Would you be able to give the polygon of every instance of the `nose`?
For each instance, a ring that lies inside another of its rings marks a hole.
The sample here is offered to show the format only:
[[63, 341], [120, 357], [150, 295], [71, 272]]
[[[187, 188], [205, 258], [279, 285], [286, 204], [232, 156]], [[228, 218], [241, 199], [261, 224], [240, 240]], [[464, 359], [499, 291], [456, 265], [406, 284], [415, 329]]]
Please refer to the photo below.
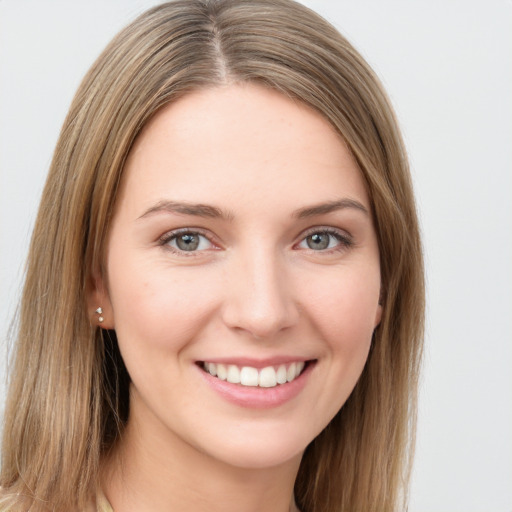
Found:
[[284, 262], [273, 251], [260, 249], [249, 254], [240, 255], [230, 268], [225, 280], [225, 298], [223, 310], [223, 321], [229, 328], [245, 332], [257, 339], [271, 338], [280, 332], [296, 325], [300, 317], [298, 305], [294, 292], [294, 287]]

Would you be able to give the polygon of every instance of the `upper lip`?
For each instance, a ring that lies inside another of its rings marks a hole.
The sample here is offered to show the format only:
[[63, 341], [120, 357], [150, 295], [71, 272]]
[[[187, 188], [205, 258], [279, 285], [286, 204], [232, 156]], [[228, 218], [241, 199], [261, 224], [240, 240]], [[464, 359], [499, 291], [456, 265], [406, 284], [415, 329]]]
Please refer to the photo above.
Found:
[[296, 362], [305, 362], [310, 361], [314, 358], [299, 356], [286, 356], [278, 356], [267, 358], [234, 357], [225, 357], [227, 358], [220, 357], [206, 358], [197, 362], [200, 363], [204, 362], [229, 365], [235, 365], [241, 367], [251, 367], [259, 369], [271, 366], [276, 366], [284, 364], [290, 364]]

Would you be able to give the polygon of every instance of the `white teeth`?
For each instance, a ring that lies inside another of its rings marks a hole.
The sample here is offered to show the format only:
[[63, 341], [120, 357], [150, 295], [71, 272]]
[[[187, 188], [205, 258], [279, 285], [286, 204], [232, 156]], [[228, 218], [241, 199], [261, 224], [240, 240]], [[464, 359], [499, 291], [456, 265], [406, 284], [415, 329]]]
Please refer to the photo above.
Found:
[[258, 386], [258, 369], [251, 367], [243, 367], [240, 373], [240, 383], [245, 386]]
[[266, 367], [260, 370], [258, 383], [260, 387], [275, 387], [277, 383], [277, 378], [275, 369], [272, 367]]
[[237, 366], [233, 365], [229, 365], [228, 367], [227, 376], [227, 381], [234, 384], [240, 383], [240, 371]]
[[284, 365], [280, 365], [277, 372], [276, 379], [278, 384], [283, 384], [287, 382], [287, 373], [286, 366]]
[[305, 366], [305, 362], [301, 361], [300, 362], [292, 363], [288, 365], [282, 364], [277, 367], [269, 366], [259, 370], [256, 368], [247, 366], [240, 368], [235, 365], [227, 365], [220, 363], [214, 363], [204, 362], [203, 367], [205, 371], [218, 378], [234, 384], [240, 384], [244, 386], [269, 388], [295, 380], [301, 373]]
[[293, 363], [288, 367], [287, 374], [287, 382], [290, 382], [294, 380], [296, 375], [296, 365], [297, 364]]
[[223, 364], [217, 364], [217, 377], [222, 380], [226, 380], [227, 378], [227, 369], [225, 365]]

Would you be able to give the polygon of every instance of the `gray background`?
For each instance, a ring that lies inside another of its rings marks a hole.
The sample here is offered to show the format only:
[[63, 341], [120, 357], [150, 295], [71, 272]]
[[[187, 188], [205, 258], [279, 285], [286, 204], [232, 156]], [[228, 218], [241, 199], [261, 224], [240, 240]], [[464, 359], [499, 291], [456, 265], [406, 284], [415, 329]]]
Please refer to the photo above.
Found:
[[[427, 266], [428, 291], [427, 346], [421, 393], [417, 454], [413, 478], [411, 512], [512, 512], [512, 60], [512, 1], [508, 0], [408, 0], [310, 1], [304, 1], [336, 25], [358, 48], [380, 75], [395, 105], [409, 149], [423, 229]], [[5, 395], [6, 332], [16, 302], [28, 241], [42, 187], [63, 118], [83, 74], [112, 35], [136, 15], [157, 2], [140, 0], [0, 0], [0, 373], [0, 398]]]

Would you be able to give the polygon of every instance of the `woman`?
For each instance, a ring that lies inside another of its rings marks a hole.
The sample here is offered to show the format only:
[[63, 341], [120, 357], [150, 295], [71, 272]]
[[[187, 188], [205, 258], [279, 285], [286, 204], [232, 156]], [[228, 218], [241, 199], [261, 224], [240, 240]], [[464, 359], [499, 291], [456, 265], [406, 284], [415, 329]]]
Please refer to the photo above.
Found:
[[417, 221], [405, 154], [391, 107], [370, 68], [340, 34], [310, 10], [287, 0], [243, 2], [182, 0], [151, 9], [116, 36], [87, 74], [72, 104], [55, 153], [33, 235], [20, 313], [16, 355], [6, 410], [2, 457], [2, 510], [212, 510], [391, 511], [403, 506], [413, 441], [415, 402], [423, 320], [423, 276]]

